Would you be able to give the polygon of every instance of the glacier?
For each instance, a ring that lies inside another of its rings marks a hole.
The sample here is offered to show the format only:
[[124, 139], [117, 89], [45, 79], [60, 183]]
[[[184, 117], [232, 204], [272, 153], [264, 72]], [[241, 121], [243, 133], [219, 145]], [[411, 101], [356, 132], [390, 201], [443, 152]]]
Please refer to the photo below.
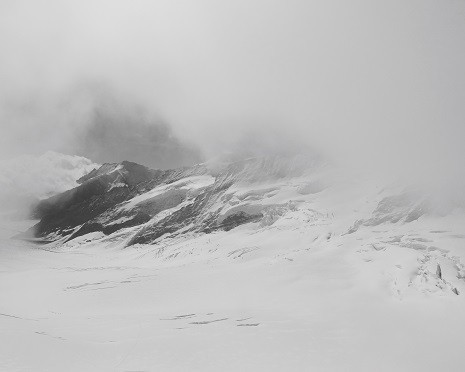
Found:
[[430, 204], [428, 196], [413, 187], [387, 183], [366, 175], [344, 173], [330, 164], [302, 157], [267, 157], [228, 162], [209, 162], [192, 167], [164, 171], [152, 170], [131, 162], [105, 164], [80, 178], [75, 188], [41, 201], [34, 212], [35, 221], [2, 221], [0, 249], [0, 317], [1, 331], [0, 370], [69, 371], [283, 371], [417, 371], [458, 370], [463, 363], [461, 339], [465, 328], [464, 304], [465, 282], [465, 213], [460, 207], [440, 214]]

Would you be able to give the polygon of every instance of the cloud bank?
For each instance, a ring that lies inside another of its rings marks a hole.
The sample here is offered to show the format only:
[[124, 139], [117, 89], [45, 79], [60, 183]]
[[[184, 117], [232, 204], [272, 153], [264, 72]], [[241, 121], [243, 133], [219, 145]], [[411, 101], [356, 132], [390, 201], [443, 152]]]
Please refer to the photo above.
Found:
[[[0, 5], [0, 40], [2, 47], [0, 66], [1, 130], [0, 157], [26, 152], [42, 152], [49, 149], [73, 151], [103, 159], [128, 155], [140, 160], [159, 158], [149, 165], [164, 167], [198, 160], [200, 156], [189, 143], [201, 149], [205, 159], [234, 147], [239, 142], [260, 146], [260, 140], [244, 141], [253, 131], [258, 138], [268, 136], [311, 147], [344, 164], [372, 171], [396, 172], [420, 178], [436, 177], [458, 184], [463, 181], [465, 98], [465, 2], [455, 0], [368, 1], [248, 0], [224, 1], [203, 0], [152, 1], [95, 0], [91, 1], [3, 1]], [[150, 146], [147, 142], [137, 145], [140, 137], [159, 146], [168, 143], [171, 147], [159, 156], [142, 156]], [[116, 109], [103, 112], [100, 103], [116, 96]], [[97, 135], [110, 136], [112, 126], [116, 135], [104, 146]], [[124, 142], [127, 148], [117, 153]], [[182, 155], [175, 158], [176, 147]]]

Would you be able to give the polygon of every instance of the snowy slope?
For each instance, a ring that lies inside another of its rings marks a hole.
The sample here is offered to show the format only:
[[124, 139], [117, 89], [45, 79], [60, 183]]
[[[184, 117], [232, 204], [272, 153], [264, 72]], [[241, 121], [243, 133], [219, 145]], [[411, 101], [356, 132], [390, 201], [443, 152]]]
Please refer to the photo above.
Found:
[[[0, 370], [69, 371], [413, 371], [462, 370], [463, 364], [462, 338], [465, 327], [465, 214], [459, 209], [440, 216], [429, 207], [426, 196], [398, 185], [388, 187], [377, 179], [342, 173], [324, 164], [301, 165], [299, 161], [250, 159], [244, 163], [224, 164], [156, 175], [157, 182], [145, 181], [130, 192], [130, 168], [106, 167], [123, 172], [104, 179], [104, 191], [112, 185], [125, 199], [90, 218], [98, 227], [86, 234], [70, 236], [58, 231], [55, 242], [38, 247], [4, 239], [0, 245], [0, 343]], [[148, 220], [125, 225], [124, 219], [145, 210]], [[26, 227], [1, 226], [5, 239]], [[150, 237], [143, 243], [133, 238], [142, 236]], [[166, 229], [160, 236], [157, 226]]]
[[[463, 209], [458, 209], [446, 216], [436, 214], [429, 204], [426, 196], [410, 188], [397, 185], [388, 187], [372, 179], [341, 174], [335, 169], [323, 164], [312, 163], [302, 158], [255, 158], [219, 166], [206, 165], [180, 171], [166, 171], [162, 174], [130, 163], [110, 167], [101, 175], [90, 179], [76, 189], [64, 194], [67, 204], [58, 196], [44, 213], [44, 221], [35, 226], [35, 231], [45, 231], [39, 236], [46, 241], [57, 241], [52, 247], [67, 249], [73, 247], [89, 234], [98, 246], [133, 247], [137, 249], [161, 250], [163, 256], [180, 258], [186, 255], [186, 250], [179, 243], [245, 227], [255, 236], [270, 236], [278, 240], [283, 236], [300, 234], [307, 237], [303, 249], [307, 249], [306, 244], [349, 246], [361, 241], [355, 255], [365, 262], [371, 262], [388, 250], [409, 257], [409, 264], [395, 263], [392, 268], [384, 272], [384, 279], [395, 295], [400, 297], [413, 290], [456, 296], [465, 291], [463, 278], [465, 274], [460, 246], [463, 235], [459, 222], [455, 222], [457, 232], [444, 227], [445, 221], [460, 221], [465, 215]], [[89, 198], [88, 189], [94, 190], [96, 181], [101, 187], [101, 193], [92, 194], [91, 212], [83, 206]]]
[[[274, 158], [252, 158], [225, 164], [202, 164], [193, 167], [162, 171], [149, 169], [135, 163], [105, 164], [99, 169], [82, 178], [80, 186], [42, 202], [36, 207], [35, 214], [42, 219], [31, 232], [38, 238], [48, 241], [62, 237], [68, 240], [90, 232], [101, 231], [107, 235], [120, 229], [135, 226], [142, 227], [128, 244], [145, 243], [152, 243], [165, 233], [180, 233], [184, 230], [203, 232], [209, 232], [221, 229], [230, 229], [253, 220], [266, 220], [271, 215], [284, 207], [279, 205], [264, 205], [248, 202], [251, 198], [256, 200], [267, 199], [268, 195], [285, 186], [288, 180], [302, 176], [316, 166], [311, 162], [299, 157], [288, 159]], [[235, 189], [244, 184], [259, 185], [255, 196], [238, 196], [246, 201], [238, 202]], [[225, 208], [229, 208], [233, 204], [238, 204], [227, 212]]]

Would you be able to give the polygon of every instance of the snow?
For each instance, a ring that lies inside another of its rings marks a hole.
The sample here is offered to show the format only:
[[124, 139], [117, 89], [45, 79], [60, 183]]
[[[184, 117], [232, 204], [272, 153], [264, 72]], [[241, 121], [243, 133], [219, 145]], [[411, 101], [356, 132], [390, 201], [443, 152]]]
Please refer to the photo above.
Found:
[[114, 182], [110, 185], [110, 189], [109, 187], [108, 192], [115, 188], [127, 187], [127, 185], [125, 183], [121, 182]]
[[135, 197], [126, 202], [121, 208], [121, 210], [131, 210], [138, 205], [149, 200], [153, 198], [161, 195], [169, 191], [174, 189], [181, 190], [183, 189], [193, 191], [204, 188], [212, 184], [215, 180], [215, 178], [209, 175], [205, 175], [203, 176], [195, 176], [184, 178], [175, 182], [168, 184], [164, 184], [154, 188], [151, 190]]
[[[426, 215], [410, 223], [386, 221], [375, 226], [362, 225], [353, 233], [347, 233], [356, 220], [368, 220], [379, 203], [391, 191], [380, 187], [376, 181], [358, 178], [336, 183], [316, 177], [278, 180], [274, 183], [244, 184], [230, 190], [233, 194], [227, 206], [214, 205], [228, 213], [235, 208], [279, 208], [268, 224], [253, 223], [209, 234], [186, 234], [164, 239], [154, 245], [125, 246], [126, 241], [141, 227], [124, 229], [108, 236], [98, 233], [89, 234], [62, 245], [37, 246], [7, 238], [27, 226], [1, 221], [0, 263], [0, 371], [314, 371], [417, 371], [460, 370], [463, 363], [463, 331], [465, 327], [465, 214], [459, 210], [446, 216]], [[171, 188], [201, 188], [213, 182], [204, 176], [181, 183], [163, 185], [129, 202], [134, 206]], [[180, 206], [161, 212], [166, 216]], [[442, 274], [437, 276], [438, 263]]]

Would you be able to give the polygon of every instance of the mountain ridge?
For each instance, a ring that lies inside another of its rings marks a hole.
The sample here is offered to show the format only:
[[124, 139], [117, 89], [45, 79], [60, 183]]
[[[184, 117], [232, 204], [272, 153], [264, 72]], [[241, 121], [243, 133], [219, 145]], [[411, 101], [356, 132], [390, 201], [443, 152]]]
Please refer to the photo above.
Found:
[[[459, 226], [464, 214], [440, 216], [434, 213], [425, 195], [411, 188], [399, 185], [386, 186], [378, 180], [356, 174], [341, 174], [339, 169], [311, 158], [278, 156], [249, 158], [231, 162], [218, 161], [170, 170], [155, 170], [130, 162], [105, 164], [81, 179], [79, 186], [40, 203], [35, 213], [41, 220], [22, 237], [47, 244], [47, 249], [61, 251], [90, 248], [129, 249], [133, 252], [154, 252], [156, 259], [181, 264], [189, 254], [207, 260], [228, 257], [241, 257], [255, 250], [272, 262], [283, 255], [288, 259], [312, 249], [337, 251], [358, 267], [364, 263], [377, 262], [363, 270], [360, 275], [376, 278], [397, 298], [417, 293], [458, 296], [465, 288], [460, 243], [463, 235]], [[237, 248], [228, 253], [218, 246], [210, 247], [210, 241], [220, 241]], [[441, 268], [441, 278], [436, 273], [438, 264]]]
[[[169, 170], [154, 170], [133, 162], [107, 163], [80, 178], [77, 187], [40, 202], [33, 211], [33, 216], [41, 220], [28, 234], [33, 234], [35, 238], [51, 241], [63, 238], [67, 240], [92, 232], [100, 231], [108, 235], [120, 229], [145, 224], [165, 210], [175, 208], [179, 206], [179, 210], [172, 210], [172, 214], [164, 218], [151, 226], [146, 226], [131, 239], [129, 244], [152, 242], [167, 232], [174, 232], [192, 223], [200, 224], [194, 230], [208, 232], [223, 228], [228, 229], [244, 223], [260, 220], [264, 215], [259, 211], [238, 211], [237, 215], [231, 215], [219, 220], [219, 211], [210, 211], [214, 204], [227, 202], [226, 190], [240, 182], [261, 183], [274, 179], [282, 179], [289, 176], [301, 175], [313, 164], [302, 159], [285, 159], [276, 158], [251, 158], [228, 163], [206, 163]], [[134, 204], [132, 209], [120, 205], [137, 197], [141, 198], [140, 202]], [[116, 219], [122, 223], [113, 223]], [[165, 189], [154, 190], [161, 187]]]

